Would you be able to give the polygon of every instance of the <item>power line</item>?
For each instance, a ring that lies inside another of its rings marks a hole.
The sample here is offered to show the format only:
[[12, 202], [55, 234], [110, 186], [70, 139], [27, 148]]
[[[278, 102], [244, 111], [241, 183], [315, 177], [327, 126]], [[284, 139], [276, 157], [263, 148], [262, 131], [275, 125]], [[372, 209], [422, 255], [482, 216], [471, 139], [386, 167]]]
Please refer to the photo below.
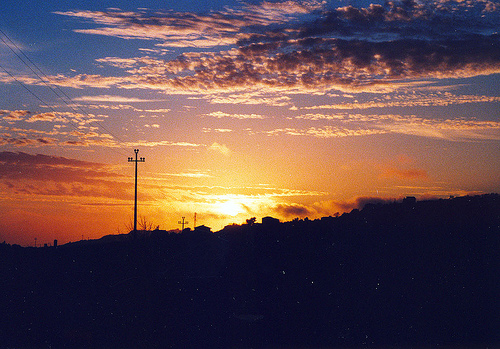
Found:
[[[32, 66], [36, 68], [40, 74], [39, 74], [28, 64], [22, 58], [5, 40], [5, 39], [0, 36], [0, 38], [4, 44], [8, 47], [21, 62], [33, 72], [42, 83], [46, 86], [69, 108], [74, 112], [77, 113], [77, 112], [73, 106], [74, 106], [90, 119], [92, 117], [77, 104], [58, 86], [52, 83], [50, 78], [30, 59], [16, 43], [12, 41], [8, 35], [0, 28], [0, 33], [7, 38], [10, 43], [30, 62]], [[114, 138], [123, 144], [126, 143], [125, 142], [104, 126], [96, 121], [89, 121], [89, 124], [93, 125], [94, 123], [101, 128], [110, 134]], [[2, 67], [4, 71], [25, 87], [32, 94], [38, 99], [42, 100], [39, 98], [18, 80], [10, 73], [6, 71], [6, 69]], [[71, 103], [71, 104], [63, 98], [61, 94], [64, 95]], [[121, 155], [126, 155], [120, 152], [113, 148], [112, 149]], [[48, 81], [48, 82], [43, 79], [40, 75], [41, 73]], [[48, 107], [48, 103], [44, 103], [47, 107]], [[62, 93], [59, 94], [56, 89]], [[55, 88], [50, 85], [51, 83]], [[79, 130], [75, 128], [78, 132]], [[55, 110], [52, 111], [56, 112]]]
[[[22, 81], [19, 80], [11, 73], [4, 67], [0, 64], [0, 68], [7, 74], [15, 81], [25, 89], [40, 102], [42, 106], [45, 105], [45, 107], [53, 111], [51, 112], [57, 113], [54, 108], [53, 108], [25, 85]], [[73, 124], [69, 123], [76, 131], [80, 132]], [[58, 143], [56, 143], [54, 144], [60, 147], [62, 146]]]
[[5, 73], [6, 73], [19, 84], [24, 88], [39, 101], [48, 108], [55, 112], [56, 111], [52, 108], [45, 102], [32, 91], [23, 83], [19, 80], [12, 74], [8, 71], [0, 64], [0, 66]]
[[[58, 112], [40, 97], [23, 83], [23, 82], [18, 79], [4, 67], [0, 64], [0, 68], [7, 74], [16, 82], [20, 85], [29, 93], [37, 99], [41, 104], [43, 106], [47, 108], [53, 112], [55, 114]], [[74, 129], [78, 132], [82, 132], [76, 126], [71, 123], [71, 121], [68, 121], [68, 124]], [[54, 143], [58, 146], [60, 147], [62, 146], [58, 143]], [[120, 154], [122, 153], [120, 152], [116, 152]]]

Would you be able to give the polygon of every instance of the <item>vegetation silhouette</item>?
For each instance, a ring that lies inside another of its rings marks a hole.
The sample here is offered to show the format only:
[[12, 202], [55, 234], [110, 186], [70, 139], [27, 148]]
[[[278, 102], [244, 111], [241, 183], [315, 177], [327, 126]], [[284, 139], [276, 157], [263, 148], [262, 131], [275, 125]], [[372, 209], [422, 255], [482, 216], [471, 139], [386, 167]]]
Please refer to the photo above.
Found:
[[0, 314], [0, 347], [119, 347], [123, 348], [182, 347], [425, 347], [441, 345], [448, 347], [492, 347], [500, 345], [499, 296], [500, 196], [495, 194], [428, 201], [419, 201], [409, 198], [400, 203], [372, 204], [337, 217], [326, 217], [317, 220], [299, 219], [283, 223], [269, 217], [258, 223], [252, 217], [243, 225], [231, 225], [213, 234], [209, 228], [172, 233], [156, 229], [132, 238], [130, 234], [104, 236], [100, 239], [43, 248], [23, 248], [16, 245], [0, 244]]

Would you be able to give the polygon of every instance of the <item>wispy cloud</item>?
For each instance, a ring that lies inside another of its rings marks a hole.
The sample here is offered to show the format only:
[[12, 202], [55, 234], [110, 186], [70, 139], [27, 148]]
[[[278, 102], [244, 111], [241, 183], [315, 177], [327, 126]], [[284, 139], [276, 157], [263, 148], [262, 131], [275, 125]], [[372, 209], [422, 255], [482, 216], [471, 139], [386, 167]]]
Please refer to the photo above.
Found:
[[126, 12], [118, 10], [100, 11], [76, 11], [56, 12], [56, 14], [74, 17], [93, 22], [102, 27], [93, 29], [79, 29], [75, 32], [88, 34], [112, 36], [128, 39], [151, 39], [160, 41], [162, 46], [179, 47], [201, 47], [205, 48], [217, 46], [235, 44], [238, 38], [238, 33], [247, 32], [254, 26], [267, 26], [273, 24], [285, 22], [298, 14], [305, 14], [320, 7], [322, 3], [312, 1], [300, 3], [293, 1], [287, 1], [282, 3], [264, 2], [259, 5], [245, 4], [241, 9], [228, 9], [224, 11], [214, 12], [206, 14], [168, 11], [151, 13], [145, 10], [136, 12]]
[[222, 154], [222, 155], [227, 156], [231, 155], [231, 150], [224, 144], [220, 144], [216, 142], [213, 142], [208, 148], [209, 151], [211, 151]]
[[300, 108], [306, 110], [326, 110], [330, 109], [337, 110], [346, 110], [378, 108], [405, 107], [420, 107], [457, 105], [479, 103], [487, 103], [500, 102], [500, 97], [495, 96], [473, 95], [454, 95], [448, 92], [443, 93], [423, 94], [414, 94], [416, 93], [398, 95], [391, 98], [390, 96], [385, 96], [385, 99], [379, 99], [367, 102], [342, 103], [325, 105], [318, 105]]
[[191, 147], [195, 148], [205, 146], [202, 144], [186, 142], [176, 142], [165, 140], [155, 141], [141, 140], [137, 140], [139, 141], [129, 142], [122, 144], [123, 147], [137, 147], [141, 146], [146, 147], [167, 146], [186, 147]]
[[284, 128], [276, 129], [268, 131], [264, 131], [264, 133], [270, 136], [277, 135], [302, 136], [307, 136], [319, 138], [332, 138], [354, 136], [362, 136], [387, 133], [388, 131], [377, 129], [376, 128], [370, 129], [363, 129], [359, 128], [357, 129], [344, 127], [330, 126], [325, 126], [323, 127], [311, 127], [307, 129], [289, 128]]
[[207, 133], [213, 132], [222, 133], [226, 133], [233, 132], [233, 130], [232, 129], [220, 128], [215, 129], [209, 128], [204, 128], [203, 127], [202, 132]]
[[263, 119], [266, 117], [265, 116], [258, 114], [232, 114], [219, 111], [215, 112], [212, 112], [206, 115], [211, 117], [218, 118], [225, 118], [244, 119]]
[[153, 99], [144, 99], [133, 97], [127, 97], [116, 95], [98, 95], [94, 96], [82, 96], [73, 98], [74, 101], [83, 102], [97, 102], [120, 103], [127, 103], [146, 102], [150, 102], [157, 101], [157, 99], [151, 100]]
[[428, 118], [411, 115], [385, 114], [358, 114], [344, 113], [326, 114], [317, 113], [313, 114], [306, 114], [297, 116], [296, 118], [317, 121], [326, 121], [337, 124], [339, 126], [326, 126], [322, 128], [311, 128], [307, 130], [289, 129], [279, 129], [267, 132], [271, 134], [279, 133], [291, 135], [304, 135], [330, 137], [339, 136], [364, 135], [371, 134], [397, 133], [450, 140], [500, 140], [500, 122], [489, 120], [478, 120], [474, 118], [462, 118], [448, 119]]

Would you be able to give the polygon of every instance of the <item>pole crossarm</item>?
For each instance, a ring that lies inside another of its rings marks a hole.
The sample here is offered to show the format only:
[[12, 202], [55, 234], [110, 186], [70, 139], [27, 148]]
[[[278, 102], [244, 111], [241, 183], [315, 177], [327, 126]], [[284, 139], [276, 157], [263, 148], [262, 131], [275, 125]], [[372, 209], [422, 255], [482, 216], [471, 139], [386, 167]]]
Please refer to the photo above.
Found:
[[177, 221], [179, 222], [177, 223], [182, 225], [182, 230], [180, 231], [184, 231], [184, 227], [190, 222], [185, 221], [185, 217], [182, 217], [182, 221]]
[[144, 157], [138, 158], [138, 155], [139, 149], [134, 149], [135, 156], [135, 160], [133, 157], [128, 157], [128, 162], [134, 162], [135, 164], [135, 189], [134, 210], [134, 237], [136, 237], [137, 233], [137, 176], [138, 172], [137, 168], [137, 164], [141, 162], [145, 162], [145, 158]]

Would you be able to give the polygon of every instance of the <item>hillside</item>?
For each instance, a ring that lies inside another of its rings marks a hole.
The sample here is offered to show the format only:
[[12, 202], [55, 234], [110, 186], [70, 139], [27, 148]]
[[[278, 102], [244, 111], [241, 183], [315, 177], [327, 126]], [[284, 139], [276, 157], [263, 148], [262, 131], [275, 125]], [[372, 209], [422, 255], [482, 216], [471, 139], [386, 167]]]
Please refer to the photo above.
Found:
[[440, 345], [448, 347], [490, 347], [500, 345], [500, 292], [498, 254], [500, 243], [500, 195], [490, 194], [441, 200], [372, 205], [338, 217], [326, 217], [320, 220], [296, 220], [284, 223], [269, 220], [262, 224], [232, 225], [216, 233], [187, 232], [180, 234], [154, 233], [136, 239], [107, 237], [98, 241], [44, 248], [27, 248], [0, 244], [0, 314], [0, 347], [162, 347], [401, 347], [426, 347]]

